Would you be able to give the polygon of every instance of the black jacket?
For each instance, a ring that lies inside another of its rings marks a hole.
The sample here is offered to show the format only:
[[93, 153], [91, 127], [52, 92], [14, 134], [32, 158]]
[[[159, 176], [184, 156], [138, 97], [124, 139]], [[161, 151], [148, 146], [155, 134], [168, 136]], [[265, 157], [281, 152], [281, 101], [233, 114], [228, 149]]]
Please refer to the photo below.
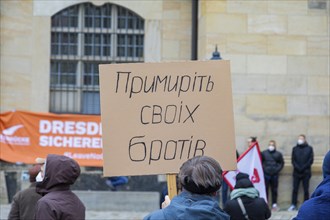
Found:
[[49, 154], [46, 160], [45, 169], [45, 173], [44, 178], [42, 182], [37, 183], [37, 192], [44, 195], [37, 203], [36, 212], [36, 220], [78, 220], [85, 219], [85, 207], [78, 197], [70, 190], [70, 185], [73, 184], [80, 174], [80, 168], [76, 161], [64, 156]]
[[263, 168], [265, 175], [273, 176], [274, 175], [278, 175], [279, 173], [282, 169], [284, 165], [283, 155], [279, 152], [276, 150], [273, 151], [265, 150], [262, 153], [262, 162]]
[[[250, 220], [264, 220], [270, 218], [271, 214], [270, 209], [269, 209], [267, 204], [263, 198], [252, 198], [245, 196], [239, 197], [241, 198], [244, 205], [246, 211]], [[225, 206], [224, 211], [230, 215], [231, 219], [232, 220], [245, 220], [245, 218], [238, 203], [237, 199], [227, 201]]]
[[314, 158], [313, 150], [312, 146], [310, 146], [306, 143], [305, 143], [301, 145], [295, 145], [297, 146], [293, 147], [291, 161], [292, 159], [292, 164], [294, 168], [294, 170], [293, 174], [298, 176], [311, 175], [311, 167], [313, 163], [313, 156]]

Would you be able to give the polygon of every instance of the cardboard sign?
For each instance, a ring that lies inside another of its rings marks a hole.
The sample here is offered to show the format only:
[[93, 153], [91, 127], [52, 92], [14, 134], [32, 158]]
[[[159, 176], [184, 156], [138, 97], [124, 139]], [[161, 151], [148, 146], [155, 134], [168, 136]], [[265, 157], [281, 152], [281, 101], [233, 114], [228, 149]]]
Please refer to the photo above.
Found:
[[236, 157], [232, 97], [229, 61], [194, 61], [192, 62], [156, 63], [117, 64], [100, 65], [101, 115], [103, 135], [104, 176], [161, 174], [168, 173], [178, 173], [180, 167], [187, 159], [200, 155], [206, 155], [215, 158], [221, 165], [224, 170], [236, 170]]

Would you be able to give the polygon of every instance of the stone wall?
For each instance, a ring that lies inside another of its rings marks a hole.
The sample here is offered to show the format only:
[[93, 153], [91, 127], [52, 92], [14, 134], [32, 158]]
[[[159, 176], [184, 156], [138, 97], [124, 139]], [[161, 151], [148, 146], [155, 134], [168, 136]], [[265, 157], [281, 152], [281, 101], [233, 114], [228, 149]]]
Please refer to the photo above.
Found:
[[163, 1], [163, 6], [162, 29], [162, 61], [177, 60], [190, 60], [191, 54], [191, 9], [192, 5], [191, 1]]
[[[1, 19], [0, 23], [1, 29], [1, 65], [0, 69], [1, 75], [1, 91], [0, 95], [1, 99], [1, 112], [14, 109], [24, 109], [28, 110], [33, 109], [32, 91], [37, 91], [42, 85], [33, 88], [35, 75], [32, 68], [33, 51], [35, 50], [34, 39], [34, 31], [33, 20], [32, 1], [21, 1], [17, 2], [9, 1], [0, 1]], [[41, 99], [48, 95], [43, 93], [38, 97]]]
[[209, 59], [217, 43], [223, 59], [231, 60], [232, 82], [234, 97], [234, 104], [237, 147], [240, 152], [244, 151], [247, 136], [257, 136], [260, 142], [261, 148], [265, 149], [270, 139], [275, 139], [278, 143], [278, 149], [286, 155], [290, 155], [298, 134], [306, 134], [308, 140], [314, 147], [315, 155], [322, 157], [329, 148], [329, 25], [329, 6], [315, 9], [310, 7], [309, 0], [287, 1], [214, 1], [200, 0], [199, 26], [199, 59]]

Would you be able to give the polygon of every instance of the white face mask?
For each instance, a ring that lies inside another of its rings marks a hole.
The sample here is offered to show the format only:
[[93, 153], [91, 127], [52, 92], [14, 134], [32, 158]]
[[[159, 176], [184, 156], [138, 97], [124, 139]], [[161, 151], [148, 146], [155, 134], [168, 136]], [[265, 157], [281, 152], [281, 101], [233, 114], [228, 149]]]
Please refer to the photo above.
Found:
[[274, 151], [275, 150], [275, 146], [270, 145], [269, 148], [268, 146], [269, 151]]
[[300, 145], [304, 144], [304, 141], [300, 139], [298, 139], [297, 143]]
[[43, 181], [43, 177], [41, 173], [40, 171], [36, 177], [36, 182], [42, 182]]

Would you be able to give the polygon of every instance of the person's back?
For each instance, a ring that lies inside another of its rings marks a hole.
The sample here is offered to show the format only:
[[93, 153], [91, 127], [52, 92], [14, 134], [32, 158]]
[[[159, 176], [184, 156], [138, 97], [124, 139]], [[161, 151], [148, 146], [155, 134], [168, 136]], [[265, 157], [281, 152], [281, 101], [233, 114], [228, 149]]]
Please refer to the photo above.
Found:
[[40, 166], [36, 165], [29, 169], [30, 180], [31, 184], [30, 187], [15, 194], [13, 198], [11, 209], [8, 216], [8, 220], [30, 220], [35, 218], [35, 210], [37, 202], [41, 197], [36, 191], [36, 186], [35, 179], [40, 170]]
[[[81, 219], [85, 219], [85, 214], [80, 210], [86, 210], [83, 204], [80, 200], [74, 193], [69, 190], [65, 190], [63, 191], [54, 191], [47, 194], [38, 201], [37, 210], [38, 216], [37, 214], [37, 219], [77, 219], [77, 220]], [[53, 213], [49, 212], [52, 211]], [[53, 214], [56, 213], [56, 215]]]
[[252, 183], [249, 179], [248, 175], [244, 173], [239, 173], [236, 178], [236, 182], [235, 189], [231, 192], [230, 196], [231, 200], [227, 201], [225, 205], [224, 211], [230, 215], [231, 220], [244, 220], [246, 219], [243, 213], [243, 211], [239, 204], [239, 199], [241, 199], [243, 205], [247, 215], [249, 219], [258, 220], [264, 220], [270, 218], [271, 213], [267, 204], [263, 198], [259, 198], [259, 194], [258, 190], [254, 188]]
[[330, 218], [330, 152], [329, 150], [325, 157], [323, 163], [323, 174], [324, 178], [322, 182], [320, 183], [312, 195], [310, 199], [304, 202], [300, 208], [298, 214], [296, 218], [293, 219], [298, 220], [307, 220], [311, 219], [326, 220]]
[[37, 191], [44, 196], [39, 200], [37, 204], [36, 215], [36, 220], [69, 220], [73, 219], [76, 220], [85, 219], [85, 208], [83, 204], [80, 200], [70, 189], [70, 185], [73, 184], [80, 174], [80, 168], [76, 161], [64, 156], [56, 155], [50, 155], [47, 157], [45, 165], [45, 171], [43, 180], [37, 184]]
[[[243, 197], [240, 197], [243, 203], [246, 210], [247, 214], [249, 217], [249, 219], [257, 220], [261, 220], [268, 219], [270, 216], [270, 212], [268, 207], [263, 198], [252, 198], [245, 196], [241, 196]], [[227, 201], [224, 211], [228, 213], [230, 215], [230, 219], [233, 220], [241, 220], [245, 219], [245, 218], [242, 212], [238, 203], [237, 199], [235, 199]]]
[[203, 195], [193, 194], [187, 191], [184, 191], [179, 195], [173, 198], [169, 206], [164, 209], [160, 210], [145, 218], [145, 220], [170, 220], [174, 219], [181, 220], [191, 219], [198, 220], [209, 219], [207, 220], [229, 219], [228, 215], [221, 210], [218, 203], [212, 197], [207, 195]]
[[144, 220], [184, 220], [188, 219], [201, 220], [207, 219], [208, 220], [229, 220], [229, 216], [224, 212], [221, 209], [218, 202], [215, 198], [216, 191], [220, 188], [222, 180], [222, 171], [220, 166], [217, 161], [209, 157], [203, 156], [198, 156], [187, 161], [181, 166], [179, 176], [179, 181], [183, 188], [183, 192], [173, 198], [173, 199], [168, 206], [154, 212], [145, 217]]

